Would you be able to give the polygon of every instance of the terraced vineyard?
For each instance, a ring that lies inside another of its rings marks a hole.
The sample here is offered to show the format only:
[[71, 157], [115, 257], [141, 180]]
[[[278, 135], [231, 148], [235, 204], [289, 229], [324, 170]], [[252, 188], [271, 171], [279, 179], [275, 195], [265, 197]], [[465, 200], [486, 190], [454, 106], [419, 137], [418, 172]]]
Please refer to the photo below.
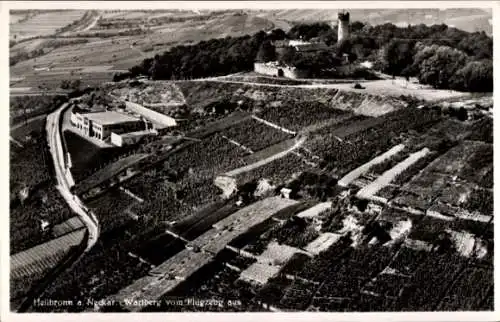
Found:
[[[77, 267], [66, 273], [47, 292], [46, 297], [107, 298], [139, 291], [160, 297], [164, 305], [139, 308], [145, 311], [382, 311], [457, 309], [463, 306], [475, 311], [491, 307], [493, 234], [491, 181], [492, 145], [484, 134], [472, 141], [470, 134], [478, 123], [457, 121], [436, 110], [397, 107], [379, 116], [361, 116], [349, 108], [334, 108], [325, 103], [308, 101], [298, 104], [270, 101], [259, 107], [256, 93], [236, 94], [231, 100], [246, 97], [247, 101], [233, 106], [222, 91], [220, 101], [202, 104], [203, 93], [194, 94], [186, 89], [184, 84], [180, 86], [188, 105], [193, 98], [200, 99], [192, 124], [180, 125], [181, 135], [165, 136], [144, 146], [150, 156], [142, 160], [139, 174], [103, 194], [86, 201], [98, 216], [103, 234], [98, 243]], [[224, 221], [242, 208], [269, 197], [278, 195], [299, 201], [268, 218], [225, 244], [226, 238], [242, 227]], [[181, 297], [213, 297], [217, 304], [202, 307], [195, 303], [184, 306], [169, 301]], [[171, 266], [177, 276], [163, 275], [163, 265]], [[122, 304], [101, 310], [127, 310], [127, 305]], [[179, 283], [182, 278], [183, 283], [160, 296], [161, 291]], [[463, 300], [457, 297], [465, 288], [468, 292]], [[422, 151], [428, 151], [420, 158], [410, 158]], [[225, 113], [207, 113], [222, 107]], [[226, 91], [240, 90], [233, 83]], [[267, 95], [284, 95], [273, 89]], [[478, 285], [468, 285], [466, 275]], [[89, 308], [71, 308], [76, 311], [93, 310]], [[206, 88], [195, 83], [194, 89]], [[198, 261], [204, 267], [193, 267]], [[367, 186], [370, 193], [361, 193]]]

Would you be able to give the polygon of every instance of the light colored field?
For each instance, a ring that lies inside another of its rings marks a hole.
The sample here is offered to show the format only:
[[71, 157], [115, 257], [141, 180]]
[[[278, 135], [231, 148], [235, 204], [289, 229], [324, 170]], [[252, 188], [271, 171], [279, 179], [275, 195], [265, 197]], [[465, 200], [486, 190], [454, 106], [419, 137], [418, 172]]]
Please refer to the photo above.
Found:
[[63, 222], [59, 224], [54, 226], [52, 229], [52, 233], [55, 238], [62, 236], [66, 234], [85, 227], [84, 223], [82, 221], [79, 216], [74, 216]]
[[316, 217], [323, 212], [328, 209], [332, 206], [332, 202], [324, 202], [316, 205], [308, 209], [297, 214], [297, 217], [304, 218], [312, 218]]
[[471, 213], [467, 211], [463, 210], [459, 210], [455, 213], [455, 217], [460, 219], [477, 221], [485, 223], [489, 223], [493, 217], [488, 215], [484, 215], [478, 212]]
[[[173, 46], [183, 43], [191, 43], [209, 39], [223, 37], [227, 35], [236, 36], [255, 33], [264, 27], [268, 22], [253, 18], [252, 16], [234, 16], [225, 14], [216, 16], [206, 21], [189, 21], [178, 23], [171, 23], [160, 26], [149, 34], [144, 34], [133, 36], [117, 36], [106, 39], [92, 38], [93, 32], [86, 32], [89, 36], [89, 42], [59, 47], [42, 56], [20, 62], [14, 66], [10, 67], [10, 76], [17, 78], [22, 76], [26, 78], [16, 83], [16, 87], [30, 87], [37, 88], [41, 86], [52, 90], [58, 88], [63, 80], [81, 79], [83, 86], [95, 86], [111, 80], [114, 73], [125, 71], [129, 68], [140, 63], [145, 58], [160, 54]], [[38, 40], [17, 45], [10, 51], [11, 55], [21, 51], [40, 48], [45, 43]], [[96, 67], [86, 70], [74, 71], [74, 75], [66, 73], [58, 68], [72, 68], [76, 66], [84, 67], [95, 66], [113, 66], [108, 68]], [[35, 71], [34, 67], [44, 67], [51, 66], [52, 70]], [[185, 14], [193, 15], [192, 11]], [[130, 47], [134, 44], [134, 48]]]
[[104, 19], [136, 19], [140, 18], [151, 19], [161, 17], [178, 17], [193, 16], [194, 12], [189, 10], [180, 10], [156, 11], [158, 10], [146, 11], [122, 10], [124, 11], [108, 11], [100, 13]]
[[341, 186], [347, 187], [351, 182], [358, 178], [362, 175], [366, 173], [373, 165], [378, 164], [395, 155], [403, 150], [405, 146], [403, 144], [399, 144], [382, 154], [378, 156], [366, 163], [350, 172], [338, 181], [338, 184]]
[[[391, 96], [398, 97], [402, 95], [410, 96], [427, 101], [437, 101], [445, 99], [464, 97], [469, 97], [471, 94], [450, 90], [446, 90], [434, 89], [429, 86], [411, 83], [407, 84], [406, 80], [400, 79], [394, 80], [380, 80], [363, 82], [363, 86], [366, 89], [354, 89], [354, 83], [336, 84], [331, 85], [332, 88], [337, 88], [341, 90], [370, 94], [378, 96], [384, 95], [385, 96]], [[366, 106], [369, 110], [369, 105]]]
[[215, 254], [222, 250], [226, 245], [236, 237], [245, 232], [251, 227], [268, 219], [274, 214], [279, 211], [297, 203], [297, 201], [279, 197], [271, 197], [260, 201], [259, 201], [244, 208], [229, 216], [213, 225], [213, 229], [208, 231], [189, 244], [192, 246], [196, 246], [209, 252]]
[[134, 103], [137, 103], [145, 106], [158, 107], [158, 108], [162, 107], [175, 106], [186, 104], [185, 97], [176, 84], [168, 81], [155, 81], [151, 82], [145, 82], [145, 86], [136, 87], [132, 88], [126, 87], [112, 89], [111, 93], [119, 97], [124, 100], [128, 100]]
[[155, 127], [160, 129], [173, 126], [177, 124], [173, 118], [163, 114], [157, 112], [147, 108], [139, 104], [130, 102], [125, 100], [126, 109], [135, 113], [137, 113], [143, 116], [152, 122], [155, 126]]
[[31, 89], [31, 87], [11, 87], [10, 90], [11, 93], [18, 93], [29, 92]]
[[70, 24], [75, 21], [80, 19], [84, 15], [85, 11], [81, 10], [69, 10], [66, 12], [55, 12], [41, 13], [21, 23], [14, 23], [10, 25], [10, 35], [11, 39], [15, 34], [18, 39], [44, 35], [49, 35], [54, 33], [58, 29]]
[[251, 282], [263, 285], [271, 278], [279, 273], [281, 266], [265, 264], [266, 263], [256, 262], [249, 267], [241, 273], [240, 278], [242, 280]]
[[22, 14], [10, 14], [9, 17], [9, 24], [15, 24], [17, 23], [24, 18], [25, 18], [26, 15]]
[[257, 261], [241, 273], [240, 278], [247, 281], [255, 282], [262, 285], [266, 283], [271, 278], [276, 275], [287, 261], [296, 253], [303, 253], [305, 252], [297, 248], [286, 245], [281, 245], [274, 241], [269, 243], [265, 251], [260, 255], [256, 257]]
[[304, 249], [309, 252], [316, 255], [325, 250], [338, 241], [343, 235], [334, 233], [326, 232], [327, 233], [323, 233], [318, 237], [307, 245]]
[[[374, 181], [360, 190], [356, 195], [360, 198], [369, 199], [373, 198], [376, 193], [389, 184], [402, 172], [420, 159], [426, 156], [430, 152], [428, 148], [423, 148], [423, 149], [410, 155], [406, 159], [401, 162], [397, 164], [392, 168], [386, 171]], [[376, 197], [378, 201], [378, 199], [382, 199], [384, 198]]]

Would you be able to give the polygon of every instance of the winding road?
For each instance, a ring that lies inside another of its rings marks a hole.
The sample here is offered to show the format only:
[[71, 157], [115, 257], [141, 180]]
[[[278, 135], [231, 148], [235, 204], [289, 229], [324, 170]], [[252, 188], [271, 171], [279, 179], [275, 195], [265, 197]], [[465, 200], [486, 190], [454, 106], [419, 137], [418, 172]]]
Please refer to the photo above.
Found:
[[54, 162], [55, 173], [58, 184], [57, 188], [68, 205], [80, 218], [86, 226], [89, 232], [89, 236], [85, 252], [89, 251], [95, 244], [99, 236], [99, 226], [98, 221], [94, 214], [82, 203], [78, 196], [71, 193], [70, 188], [74, 185], [74, 181], [70, 171], [66, 166], [64, 155], [64, 150], [61, 138], [60, 119], [61, 121], [62, 114], [68, 106], [66, 102], [59, 109], [48, 115], [46, 125], [47, 139], [51, 155]]

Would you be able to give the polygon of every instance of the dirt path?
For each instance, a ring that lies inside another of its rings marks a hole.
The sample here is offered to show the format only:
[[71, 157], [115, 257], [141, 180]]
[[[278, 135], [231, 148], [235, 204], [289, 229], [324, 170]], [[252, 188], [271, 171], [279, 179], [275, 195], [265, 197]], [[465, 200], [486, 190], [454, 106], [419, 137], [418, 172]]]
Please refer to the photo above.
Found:
[[86, 32], [84, 31], [88, 31], [94, 27], [95, 27], [95, 26], [101, 17], [100, 15], [97, 15], [90, 24], [81, 30], [81, 31]]
[[43, 114], [38, 116], [30, 118], [27, 120], [17, 124], [10, 126], [10, 130], [11, 132], [17, 129], [27, 125], [32, 122], [43, 119], [47, 117], [47, 114]]
[[252, 118], [257, 121], [274, 128], [279, 130], [283, 132], [289, 134], [294, 135], [297, 133], [295, 132], [280, 126], [276, 124], [269, 121], [267, 121], [254, 115], [252, 115]]
[[17, 145], [18, 147], [23, 148], [23, 145], [18, 141], [11, 136], [10, 137], [10, 141]]
[[[402, 95], [407, 95], [428, 101], [435, 101], [456, 98], [465, 98], [470, 97], [470, 94], [449, 90], [434, 89], [424, 85], [410, 86], [399, 80], [386, 79], [369, 81], [353, 80], [352, 82], [348, 82], [329, 84], [298, 84], [292, 85], [276, 84], [272, 84], [256, 82], [241, 81], [226, 79], [223, 77], [210, 77], [190, 80], [195, 82], [210, 81], [224, 83], [242, 84], [254, 86], [281, 88], [301, 88], [318, 89], [322, 88], [327, 89], [336, 89], [344, 91], [354, 92], [364, 94], [368, 94], [381, 97], [390, 96], [398, 97]], [[355, 89], [353, 85], [359, 82], [363, 82], [365, 89]]]

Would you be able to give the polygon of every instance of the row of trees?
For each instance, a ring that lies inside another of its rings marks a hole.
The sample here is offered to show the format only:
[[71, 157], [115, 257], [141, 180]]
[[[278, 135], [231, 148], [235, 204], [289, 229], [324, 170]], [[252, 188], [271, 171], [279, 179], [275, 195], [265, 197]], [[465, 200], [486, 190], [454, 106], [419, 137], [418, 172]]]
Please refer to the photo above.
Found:
[[[186, 79], [221, 75], [243, 71], [249, 71], [253, 69], [253, 65], [260, 47], [265, 41], [276, 40], [285, 36], [284, 32], [274, 32], [269, 35], [262, 31], [250, 36], [246, 36], [234, 38], [232, 37], [202, 41], [196, 44], [187, 46], [182, 45], [174, 47], [160, 55], [156, 55], [153, 59], [150, 58], [146, 59], [139, 65], [132, 67], [128, 76], [147, 75], [151, 76], [154, 80], [165, 79]], [[114, 80], [119, 80], [121, 76], [116, 76]]]
[[[266, 61], [279, 60], [285, 64], [309, 70], [314, 74], [321, 70], [339, 66], [342, 62], [342, 54], [350, 54], [350, 60], [359, 59], [374, 61], [376, 68], [395, 76], [416, 76], [422, 84], [428, 84], [441, 89], [453, 89], [465, 91], [492, 91], [492, 39], [483, 32], [470, 33], [443, 25], [426, 26], [422, 24], [400, 28], [392, 24], [371, 26], [355, 21], [351, 25], [352, 36], [345, 41], [337, 42], [337, 30], [326, 23], [300, 24], [292, 27], [287, 34], [279, 28], [268, 34], [262, 31], [253, 35], [235, 38], [229, 37], [204, 41], [188, 46], [176, 46], [160, 55], [146, 59], [139, 65], [132, 67], [128, 73], [114, 76], [115, 81], [140, 75], [147, 75], [155, 79], [185, 79], [215, 76], [252, 70], [254, 61]], [[278, 54], [272, 42], [285, 39], [321, 40], [328, 45], [329, 49], [313, 52], [297, 52], [290, 48], [285, 49]]]
[[[399, 28], [391, 24], [385, 24], [372, 27], [355, 21], [351, 26], [353, 36], [349, 39], [340, 43], [336, 43], [336, 30], [328, 25], [320, 23], [294, 26], [286, 35], [291, 38], [300, 38], [308, 40], [319, 39], [332, 46], [338, 56], [342, 53], [349, 53], [352, 57], [374, 61], [376, 68], [395, 76], [417, 77], [422, 84], [429, 84], [436, 88], [478, 92], [493, 91], [492, 38], [487, 36], [484, 32], [471, 33], [443, 25], [427, 26], [423, 24], [404, 28]], [[307, 60], [312, 64], [317, 66], [315, 59], [323, 61], [327, 65], [334, 66], [339, 64], [338, 59], [332, 61], [325, 59], [324, 53], [318, 51], [313, 58]], [[301, 56], [298, 60], [292, 55], [286, 55], [282, 58], [287, 63], [287, 57], [293, 57], [295, 63], [301, 63]]]
[[[493, 39], [484, 32], [476, 32], [472, 33], [448, 26], [444, 24], [428, 26], [423, 24], [405, 27], [398, 27], [390, 23], [374, 26], [366, 25], [361, 22], [353, 22], [350, 27], [352, 35], [343, 46], [350, 47], [360, 57], [366, 58], [367, 56], [376, 55], [375, 51], [385, 48], [392, 40], [413, 40], [421, 42], [425, 45], [435, 45], [447, 46], [458, 49], [477, 60], [484, 59], [491, 59], [493, 55]], [[331, 46], [337, 44], [337, 27], [332, 27], [325, 23], [313, 23], [311, 24], [300, 24], [295, 26], [287, 33], [287, 37], [291, 39], [318, 40], [322, 41]]]
[[392, 40], [387, 46], [384, 51], [381, 64], [384, 71], [393, 75], [410, 76], [414, 76], [418, 77], [420, 83], [432, 85], [435, 88], [477, 92], [489, 92], [493, 90], [493, 62], [491, 58], [475, 59], [462, 50], [448, 46], [433, 44], [435, 45], [426, 45], [422, 42], [416, 42], [413, 40]]

